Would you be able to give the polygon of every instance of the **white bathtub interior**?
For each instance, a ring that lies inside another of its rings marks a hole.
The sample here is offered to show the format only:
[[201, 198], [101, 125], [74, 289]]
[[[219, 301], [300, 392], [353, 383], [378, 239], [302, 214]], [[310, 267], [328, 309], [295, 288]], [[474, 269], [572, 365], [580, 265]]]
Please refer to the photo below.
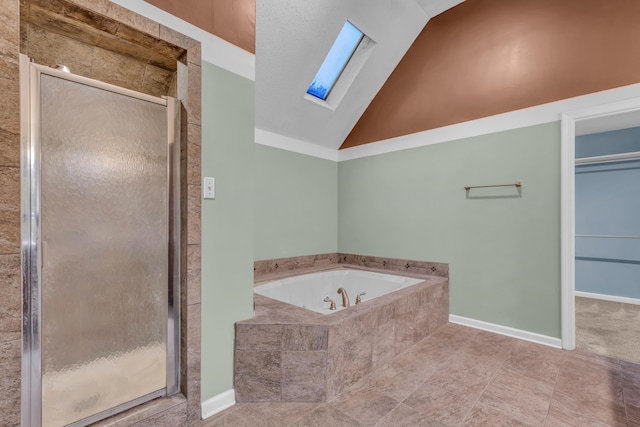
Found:
[[[365, 292], [361, 299], [363, 303], [384, 295], [424, 281], [423, 279], [395, 275], [362, 270], [346, 269], [340, 269], [300, 275], [278, 280], [255, 287], [254, 292], [260, 295], [320, 313], [325, 314], [331, 314], [343, 310], [342, 296], [336, 292], [341, 287], [347, 291], [351, 305], [354, 305], [358, 294]], [[327, 295], [336, 302], [336, 310], [330, 310], [330, 302], [323, 302]]]

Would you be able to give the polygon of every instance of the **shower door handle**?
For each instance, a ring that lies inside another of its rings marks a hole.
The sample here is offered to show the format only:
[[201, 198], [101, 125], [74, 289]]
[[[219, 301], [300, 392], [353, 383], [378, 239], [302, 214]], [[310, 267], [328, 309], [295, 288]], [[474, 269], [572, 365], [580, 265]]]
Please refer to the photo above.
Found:
[[46, 261], [46, 257], [48, 252], [48, 245], [46, 241], [42, 241], [41, 256], [41, 269], [44, 269], [47, 265]]

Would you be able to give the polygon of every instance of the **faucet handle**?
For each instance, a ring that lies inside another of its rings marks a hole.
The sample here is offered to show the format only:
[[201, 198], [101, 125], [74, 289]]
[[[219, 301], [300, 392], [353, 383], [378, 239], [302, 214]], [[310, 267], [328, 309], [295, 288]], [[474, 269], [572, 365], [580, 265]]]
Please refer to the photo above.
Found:
[[360, 304], [362, 301], [361, 296], [366, 295], [366, 292], [362, 292], [358, 294], [357, 293], [355, 304]]
[[328, 296], [326, 296], [323, 301], [326, 302], [330, 302], [330, 306], [329, 309], [332, 310], [336, 310], [336, 304], [334, 300], [330, 299], [330, 297]]

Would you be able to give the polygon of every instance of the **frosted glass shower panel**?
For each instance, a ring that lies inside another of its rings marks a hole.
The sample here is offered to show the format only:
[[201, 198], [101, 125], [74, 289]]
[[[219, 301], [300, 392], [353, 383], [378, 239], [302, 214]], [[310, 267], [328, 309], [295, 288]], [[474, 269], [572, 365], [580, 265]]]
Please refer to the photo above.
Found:
[[41, 74], [41, 172], [42, 254], [42, 426], [63, 426], [165, 388], [167, 363], [168, 227], [167, 122], [165, 106], [55, 77]]

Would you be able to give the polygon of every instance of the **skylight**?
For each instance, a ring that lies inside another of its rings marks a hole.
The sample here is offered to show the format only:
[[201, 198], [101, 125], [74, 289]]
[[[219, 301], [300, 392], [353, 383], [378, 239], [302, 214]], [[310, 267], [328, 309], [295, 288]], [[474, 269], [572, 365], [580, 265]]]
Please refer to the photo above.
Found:
[[363, 33], [347, 20], [340, 32], [307, 91], [307, 93], [322, 100], [325, 100], [359, 44], [363, 37]]

